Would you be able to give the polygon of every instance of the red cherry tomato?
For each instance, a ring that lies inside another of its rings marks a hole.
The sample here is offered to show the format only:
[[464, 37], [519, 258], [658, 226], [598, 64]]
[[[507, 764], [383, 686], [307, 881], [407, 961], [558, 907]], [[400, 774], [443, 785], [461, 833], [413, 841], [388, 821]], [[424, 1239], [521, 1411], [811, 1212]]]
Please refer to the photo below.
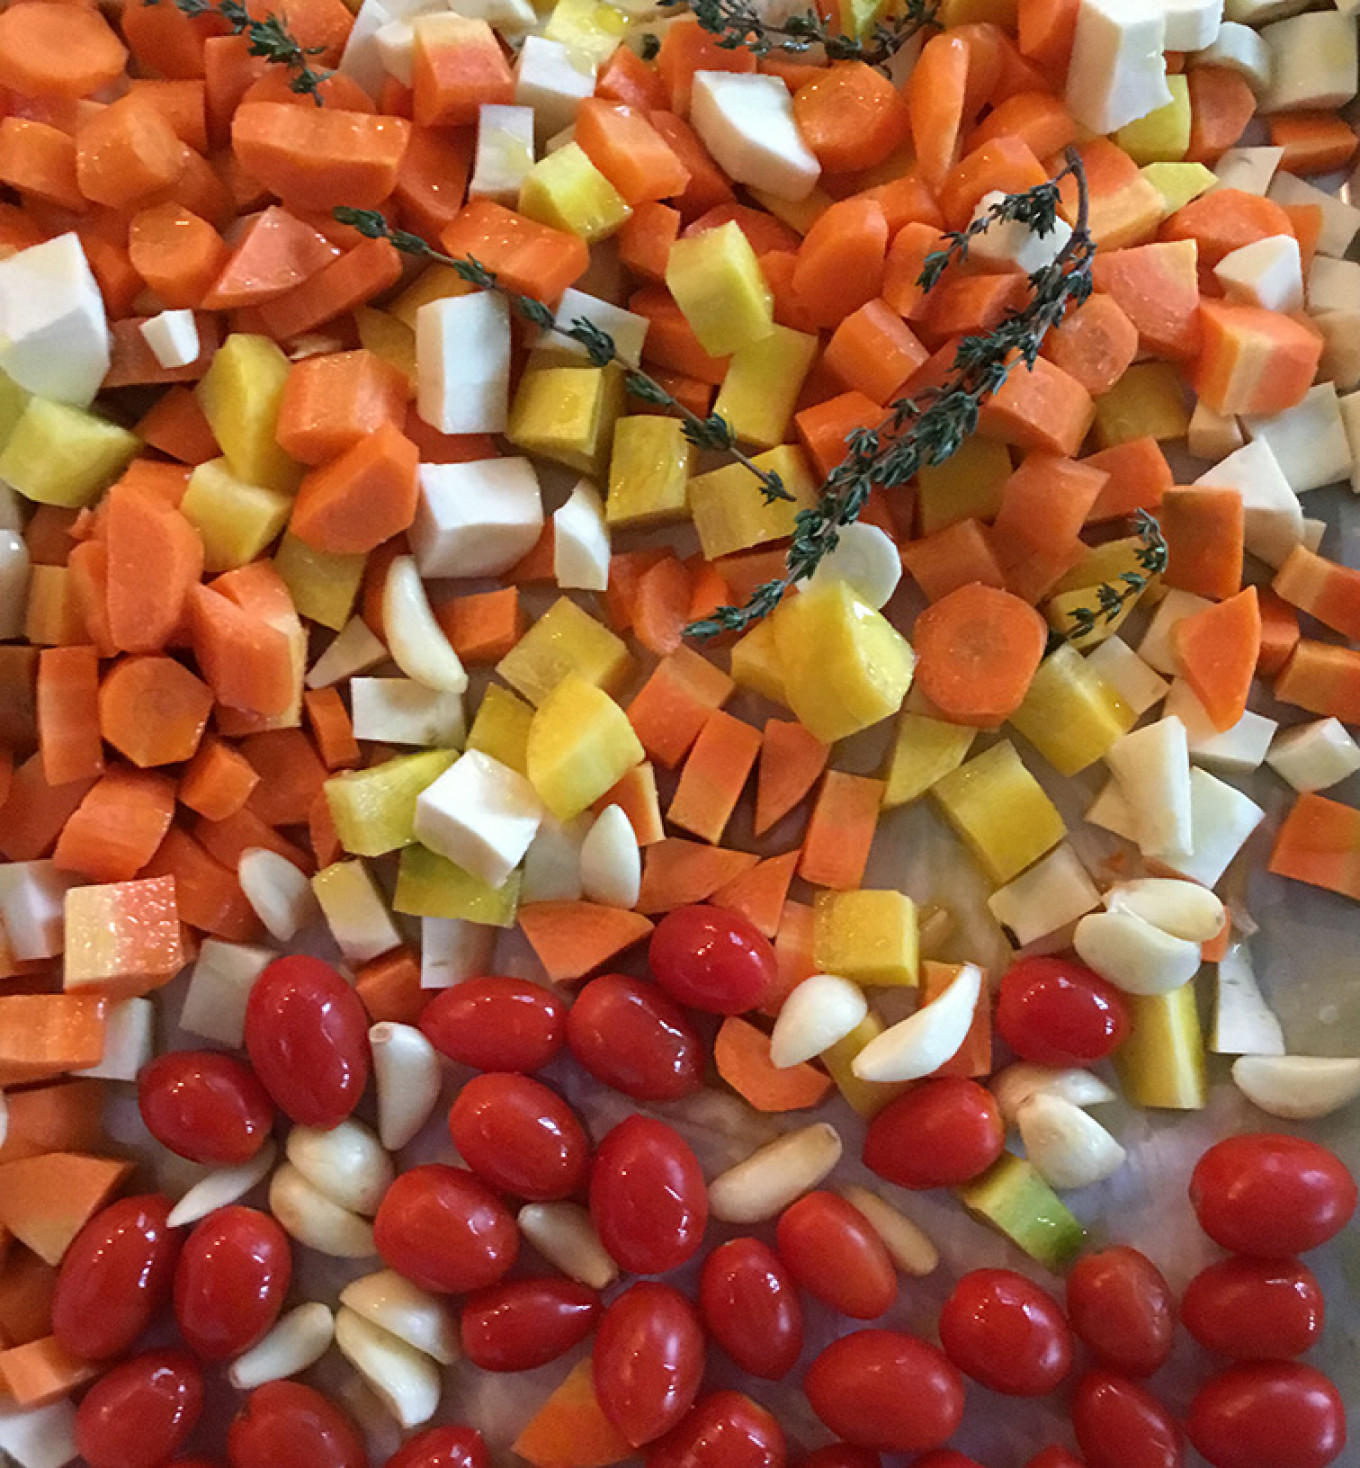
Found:
[[784, 1211], [776, 1226], [776, 1246], [780, 1258], [798, 1283], [819, 1300], [843, 1314], [856, 1319], [874, 1319], [886, 1312], [897, 1298], [897, 1271], [881, 1239], [863, 1214], [835, 1193], [816, 1191], [803, 1196]]
[[568, 1279], [545, 1278], [510, 1281], [476, 1293], [467, 1300], [461, 1316], [462, 1352], [473, 1364], [485, 1370], [503, 1372], [529, 1370], [555, 1360], [587, 1337], [595, 1327], [601, 1308], [598, 1292]]
[[584, 986], [567, 1015], [567, 1042], [577, 1062], [598, 1081], [637, 1099], [653, 1101], [676, 1100], [703, 1089], [704, 1053], [701, 1040], [679, 1006], [659, 986], [618, 975], [602, 975]]
[[592, 1219], [608, 1252], [623, 1268], [637, 1274], [659, 1274], [679, 1266], [693, 1256], [702, 1244], [709, 1209], [704, 1177], [692, 1150], [680, 1135], [664, 1123], [634, 1114], [608, 1132], [597, 1148], [589, 1184], [589, 1206]]
[[1102, 1369], [1087, 1372], [1078, 1382], [1070, 1408], [1073, 1427], [1088, 1468], [1179, 1468], [1184, 1460], [1183, 1437], [1173, 1417], [1156, 1397], [1138, 1382]]
[[1204, 1348], [1239, 1359], [1281, 1359], [1299, 1356], [1311, 1348], [1321, 1336], [1324, 1318], [1324, 1296], [1311, 1270], [1297, 1260], [1259, 1260], [1237, 1256], [1207, 1267], [1189, 1283], [1181, 1302], [1181, 1319], [1190, 1333]]
[[1357, 1198], [1356, 1183], [1338, 1157], [1317, 1143], [1286, 1135], [1263, 1133], [1231, 1137], [1210, 1148], [1196, 1166], [1190, 1184], [1190, 1198], [1201, 1227], [1215, 1242], [1234, 1252], [1263, 1257], [1284, 1257], [1306, 1252], [1333, 1237], [1354, 1214]]
[[1101, 1364], [1127, 1376], [1146, 1377], [1158, 1370], [1170, 1356], [1174, 1334], [1174, 1312], [1171, 1291], [1160, 1271], [1144, 1254], [1125, 1245], [1081, 1257], [1068, 1276], [1066, 1298], [1068, 1317], [1073, 1330]]
[[1083, 1464], [1068, 1450], [1059, 1446], [1053, 1446], [1043, 1450], [1028, 1462], [1025, 1468], [1084, 1468]]
[[671, 1286], [646, 1281], [630, 1287], [609, 1306], [599, 1323], [593, 1353], [594, 1386], [603, 1414], [633, 1447], [640, 1447], [663, 1436], [683, 1418], [696, 1397], [704, 1370], [704, 1344], [702, 1327], [691, 1303]]
[[941, 1449], [926, 1454], [913, 1460], [911, 1468], [983, 1468], [976, 1460], [952, 1449]]
[[541, 1082], [519, 1074], [493, 1073], [473, 1077], [461, 1089], [450, 1110], [448, 1124], [451, 1138], [468, 1167], [496, 1189], [530, 1201], [557, 1200], [573, 1194], [584, 1181], [589, 1160], [589, 1144], [584, 1128], [567, 1102]]
[[490, 1468], [490, 1458], [480, 1433], [469, 1427], [451, 1424], [428, 1429], [408, 1441], [388, 1460], [386, 1468]]
[[803, 1346], [803, 1315], [794, 1282], [777, 1254], [762, 1242], [751, 1238], [736, 1238], [721, 1245], [705, 1258], [699, 1282], [699, 1305], [707, 1330], [740, 1368], [755, 1376], [772, 1380], [784, 1377], [796, 1362]]
[[277, 1319], [292, 1276], [292, 1260], [288, 1237], [269, 1215], [234, 1204], [215, 1211], [196, 1226], [184, 1244], [174, 1275], [174, 1310], [183, 1339], [199, 1355], [210, 1361], [226, 1360], [250, 1348], [264, 1336]]
[[964, 1383], [958, 1372], [942, 1353], [923, 1340], [900, 1332], [871, 1329], [849, 1334], [831, 1343], [809, 1366], [803, 1386], [810, 1405], [825, 1425], [848, 1443], [882, 1452], [920, 1452], [942, 1446], [960, 1425], [964, 1405]]
[[52, 1302], [52, 1332], [64, 1350], [84, 1360], [97, 1361], [125, 1354], [169, 1297], [182, 1237], [167, 1226], [172, 1204], [158, 1193], [122, 1199], [101, 1210], [81, 1230], [63, 1256]]
[[1001, 980], [996, 1016], [997, 1031], [1021, 1059], [1055, 1067], [1086, 1066], [1111, 1054], [1128, 1034], [1130, 1023], [1127, 1008], [1120, 992], [1075, 958], [1031, 957], [1013, 964]]
[[368, 1016], [354, 990], [330, 965], [308, 956], [294, 955], [271, 962], [252, 986], [245, 1015], [245, 1044], [257, 1076], [276, 1105], [296, 1123], [322, 1129], [332, 1129], [352, 1113], [364, 1091], [369, 1072]]
[[881, 1459], [878, 1454], [867, 1449], [843, 1443], [832, 1443], [806, 1454], [800, 1461], [799, 1468], [882, 1468]]
[[774, 951], [768, 940], [744, 917], [706, 904], [677, 908], [664, 917], [653, 932], [649, 948], [649, 963], [654, 979], [679, 1003], [693, 1009], [720, 1014], [740, 1014], [763, 1005], [778, 978]]
[[451, 1060], [487, 1072], [531, 1072], [546, 1066], [562, 1049], [566, 1036], [566, 1009], [559, 997], [537, 983], [516, 978], [495, 976], [468, 980], [436, 994], [420, 1015], [419, 1027], [436, 1048]]
[[201, 1370], [185, 1352], [158, 1351], [136, 1356], [114, 1367], [88, 1390], [76, 1413], [76, 1442], [80, 1455], [91, 1468], [156, 1468], [170, 1457], [188, 1437], [202, 1412], [204, 1387]]
[[750, 1398], [736, 1391], [719, 1391], [702, 1396], [674, 1429], [649, 1448], [645, 1456], [646, 1468], [783, 1468], [788, 1451], [783, 1431], [771, 1413]]
[[989, 1389], [1012, 1396], [1035, 1397], [1054, 1392], [1072, 1370], [1073, 1340], [1061, 1307], [1052, 1296], [1023, 1275], [1005, 1269], [979, 1269], [960, 1278], [940, 1315], [939, 1328], [942, 1347], [954, 1365]]
[[442, 1293], [465, 1293], [498, 1284], [513, 1265], [519, 1250], [519, 1232], [514, 1218], [494, 1192], [469, 1171], [441, 1164], [429, 1164], [412, 1168], [398, 1176], [385, 1195], [375, 1220], [375, 1243], [385, 1264], [424, 1289]]
[[1231, 1366], [1205, 1383], [1192, 1402], [1188, 1423], [1189, 1438], [1201, 1455], [1215, 1468], [1324, 1468], [1338, 1457], [1346, 1443], [1346, 1415], [1339, 1393], [1328, 1378], [1310, 1366], [1294, 1362], [1251, 1362]]
[[231, 1056], [209, 1051], [181, 1051], [164, 1054], [142, 1069], [138, 1077], [139, 1110], [149, 1133], [172, 1151], [195, 1162], [228, 1166], [243, 1163], [256, 1155], [268, 1136], [274, 1117], [274, 1108], [262, 1084], [246, 1066]]
[[982, 1173], [1000, 1156], [1004, 1142], [1004, 1125], [992, 1094], [970, 1078], [941, 1078], [923, 1082], [889, 1104], [871, 1121], [865, 1138], [863, 1158], [867, 1166], [888, 1181], [915, 1190], [963, 1184]]
[[227, 1447], [231, 1468], [368, 1468], [368, 1454], [362, 1435], [347, 1414], [314, 1389], [293, 1381], [281, 1380], [257, 1388], [249, 1397], [229, 1428]]

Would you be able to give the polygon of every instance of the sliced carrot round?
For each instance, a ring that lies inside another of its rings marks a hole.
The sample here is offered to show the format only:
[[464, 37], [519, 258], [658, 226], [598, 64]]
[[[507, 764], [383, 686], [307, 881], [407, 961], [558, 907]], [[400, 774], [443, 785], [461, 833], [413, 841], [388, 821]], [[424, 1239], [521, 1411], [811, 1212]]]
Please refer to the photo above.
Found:
[[794, 114], [800, 133], [825, 170], [830, 173], [856, 171], [874, 167], [910, 138], [910, 119], [904, 97], [887, 77], [862, 61], [849, 61], [835, 64], [799, 88], [793, 99]]
[[121, 77], [128, 56], [125, 47], [98, 11], [70, 4], [29, 0], [0, 13], [0, 85], [27, 96], [87, 97]]

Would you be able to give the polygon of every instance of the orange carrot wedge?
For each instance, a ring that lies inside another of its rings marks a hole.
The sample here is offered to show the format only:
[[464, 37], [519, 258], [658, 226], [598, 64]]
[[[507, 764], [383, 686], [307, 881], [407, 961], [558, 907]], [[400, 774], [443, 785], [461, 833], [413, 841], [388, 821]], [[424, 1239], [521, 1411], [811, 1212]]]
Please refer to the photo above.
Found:
[[937, 191], [956, 159], [968, 75], [969, 49], [964, 39], [944, 33], [932, 37], [926, 44], [908, 80], [906, 95], [917, 162], [925, 182]]
[[1360, 900], [1360, 810], [1314, 793], [1300, 794], [1281, 827], [1268, 863], [1268, 869], [1273, 873]]
[[164, 774], [114, 765], [102, 775], [67, 822], [52, 856], [59, 867], [100, 883], [124, 882], [133, 878], [155, 854], [171, 824], [175, 808], [175, 781]]
[[1297, 546], [1282, 564], [1272, 584], [1273, 591], [1284, 600], [1352, 641], [1360, 641], [1360, 571], [1322, 557], [1302, 546]]
[[106, 1139], [103, 1122], [105, 1095], [104, 1083], [92, 1080], [74, 1080], [10, 1091], [6, 1098], [6, 1133], [0, 1148], [0, 1162], [7, 1162], [55, 1151], [85, 1151], [100, 1146]]
[[1160, 519], [1168, 550], [1168, 561], [1164, 579], [1166, 585], [1215, 600], [1227, 599], [1241, 588], [1244, 547], [1244, 512], [1239, 491], [1203, 486], [1171, 489], [1163, 498]]
[[1284, 668], [1300, 639], [1300, 626], [1297, 612], [1274, 591], [1268, 588], [1258, 591], [1262, 624], [1261, 647], [1257, 665], [1258, 674], [1265, 677], [1274, 677]]
[[128, 652], [158, 652], [172, 637], [181, 623], [190, 588], [199, 582], [203, 572], [204, 550], [200, 535], [179, 510], [152, 495], [118, 483], [109, 492], [104, 505], [105, 535], [108, 547], [108, 612], [110, 636], [115, 647]]
[[714, 1060], [720, 1078], [757, 1111], [775, 1113], [807, 1109], [819, 1105], [833, 1088], [833, 1082], [826, 1073], [807, 1063], [783, 1069], [776, 1068], [770, 1059], [770, 1036], [740, 1016], [728, 1016], [720, 1027], [714, 1042]]
[[21, 1410], [33, 1410], [65, 1398], [77, 1388], [97, 1375], [100, 1367], [70, 1355], [52, 1335], [31, 1342], [0, 1351], [0, 1384], [6, 1388], [14, 1406]]
[[645, 848], [640, 895], [636, 905], [639, 912], [657, 914], [704, 901], [758, 863], [755, 855], [677, 838], [669, 837]]
[[1240, 720], [1245, 710], [1260, 650], [1261, 622], [1256, 587], [1250, 586], [1223, 601], [1194, 613], [1175, 625], [1172, 632], [1172, 646], [1180, 672], [1189, 683], [1217, 729], [1226, 731]]
[[692, 746], [712, 711], [723, 706], [736, 688], [729, 676], [691, 648], [682, 645], [661, 661], [626, 710], [630, 723], [650, 758], [668, 769], [678, 765]]
[[719, 709], [711, 712], [687, 758], [667, 815], [671, 824], [712, 843], [719, 842], [762, 747], [759, 731]]
[[824, 770], [831, 747], [814, 738], [799, 722], [769, 719], [764, 727], [757, 780], [756, 812], [753, 830], [757, 836], [763, 835], [804, 800]]
[[97, 705], [98, 685], [98, 656], [94, 647], [76, 646], [41, 650], [37, 686], [39, 740], [45, 778], [52, 786], [97, 776], [103, 769], [103, 752], [99, 732]]
[[664, 831], [657, 789], [655, 768], [649, 761], [635, 766], [593, 806], [596, 814], [615, 804], [623, 810], [629, 821], [639, 845], [645, 847], [663, 839]]
[[577, 1362], [576, 1366], [526, 1424], [512, 1446], [512, 1452], [537, 1468], [605, 1468], [635, 1456], [635, 1450], [604, 1415], [595, 1392], [590, 1358]]
[[930, 606], [918, 618], [913, 632], [917, 685], [947, 720], [982, 727], [996, 727], [1012, 714], [1023, 701], [1044, 652], [1048, 629], [1040, 613], [1010, 592], [976, 584], [959, 588]]
[[1275, 681], [1274, 690], [1277, 699], [1325, 717], [1334, 716], [1346, 723], [1360, 723], [1360, 650], [1301, 637]]
[[557, 982], [570, 982], [581, 979], [649, 936], [654, 924], [641, 914], [585, 902], [553, 901], [521, 905], [517, 915], [518, 924], [550, 978]]
[[58, 1264], [75, 1235], [107, 1201], [132, 1171], [132, 1162], [69, 1152], [57, 1152], [0, 1164], [0, 1219], [10, 1232], [48, 1264]]
[[858, 888], [863, 878], [876, 828], [885, 786], [880, 780], [830, 770], [825, 774], [810, 819], [798, 867], [799, 876], [815, 885], [840, 890]]
[[0, 995], [0, 1087], [52, 1080], [71, 1071], [92, 1068], [103, 1059], [107, 1018], [107, 1001], [82, 995], [41, 994], [33, 995]]
[[789, 887], [797, 867], [800, 853], [796, 850], [762, 861], [732, 882], [718, 889], [709, 900], [713, 905], [741, 914], [767, 937], [774, 938], [783, 916]]

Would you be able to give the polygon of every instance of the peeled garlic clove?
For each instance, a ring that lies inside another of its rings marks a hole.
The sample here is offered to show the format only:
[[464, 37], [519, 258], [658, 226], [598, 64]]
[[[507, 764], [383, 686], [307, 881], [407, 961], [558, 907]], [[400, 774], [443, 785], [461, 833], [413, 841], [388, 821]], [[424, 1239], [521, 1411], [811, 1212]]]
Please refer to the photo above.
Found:
[[640, 892], [641, 860], [639, 846], [631, 823], [621, 806], [612, 804], [599, 814], [586, 835], [580, 849], [580, 876], [583, 893], [587, 899], [608, 906], [630, 909], [636, 904]]
[[1008, 1126], [1014, 1124], [1020, 1106], [1034, 1094], [1056, 1095], [1078, 1107], [1086, 1107], [1116, 1100], [1115, 1092], [1102, 1080], [1090, 1071], [1078, 1068], [1050, 1068], [1026, 1062], [1016, 1062], [992, 1078], [990, 1086], [1004, 1121]]
[[320, 916], [320, 909], [308, 877], [290, 861], [276, 852], [265, 848], [250, 848], [243, 852], [238, 862], [238, 881], [247, 900], [269, 933], [280, 942], [290, 941], [299, 930]]
[[334, 1338], [334, 1319], [329, 1308], [319, 1302], [309, 1302], [298, 1307], [281, 1318], [259, 1342], [232, 1362], [228, 1374], [231, 1385], [238, 1391], [250, 1391], [263, 1384], [293, 1376], [309, 1368], [325, 1354]]
[[462, 663], [434, 616], [414, 559], [410, 556], [398, 556], [390, 565], [385, 580], [382, 601], [384, 627], [391, 656], [405, 675], [429, 688], [460, 693], [467, 689], [468, 677]]
[[320, 1253], [339, 1258], [369, 1258], [376, 1253], [372, 1224], [368, 1220], [338, 1205], [317, 1188], [293, 1164], [285, 1163], [274, 1174], [270, 1182], [269, 1207], [279, 1225], [294, 1239]]
[[255, 1157], [242, 1164], [212, 1170], [189, 1188], [172, 1210], [168, 1218], [168, 1226], [175, 1228], [197, 1222], [209, 1214], [242, 1198], [267, 1176], [274, 1164], [276, 1149], [273, 1140], [267, 1141]]
[[339, 1300], [341, 1305], [444, 1365], [450, 1364], [459, 1358], [458, 1332], [455, 1314], [444, 1301], [391, 1270], [384, 1270], [350, 1282], [340, 1293]]
[[1073, 1103], [1059, 1096], [1037, 1093], [1029, 1098], [1018, 1110], [1017, 1123], [1028, 1159], [1054, 1190], [1075, 1190], [1100, 1182], [1114, 1173], [1126, 1160], [1125, 1150], [1105, 1128]]
[[835, 581], [846, 583], [874, 609], [879, 610], [890, 600], [902, 576], [901, 556], [894, 542], [880, 527], [862, 521], [838, 527], [836, 547], [822, 558], [808, 583], [811, 588]]
[[619, 1276], [618, 1266], [603, 1245], [587, 1211], [579, 1205], [568, 1201], [526, 1204], [519, 1212], [518, 1223], [523, 1235], [543, 1257], [569, 1277], [594, 1289], [603, 1290]]
[[1201, 944], [1173, 936], [1129, 911], [1112, 911], [1087, 915], [1077, 923], [1072, 944], [1079, 957], [1101, 977], [1127, 993], [1146, 996], [1170, 993], [1193, 979], [1201, 964]]
[[771, 1061], [776, 1068], [790, 1068], [814, 1058], [848, 1035], [863, 1021], [868, 1011], [867, 999], [857, 985], [839, 975], [821, 974], [806, 979], [791, 992], [780, 1009], [771, 1038]]
[[442, 1076], [438, 1053], [420, 1030], [408, 1025], [385, 1021], [370, 1027], [369, 1034], [377, 1102], [378, 1132], [381, 1145], [390, 1153], [407, 1145], [420, 1131], [433, 1113], [440, 1094]]
[[842, 1155], [843, 1143], [835, 1128], [826, 1123], [816, 1123], [785, 1134], [755, 1152], [714, 1179], [709, 1186], [710, 1211], [715, 1218], [723, 1222], [749, 1223], [773, 1218], [795, 1200], [816, 1187], [833, 1170]]
[[837, 1192], [868, 1220], [886, 1248], [896, 1268], [905, 1275], [922, 1277], [932, 1273], [939, 1263], [938, 1251], [931, 1240], [916, 1223], [876, 1193], [862, 1186], [852, 1184], [839, 1187]]
[[1172, 936], [1198, 943], [1204, 943], [1216, 937], [1221, 930], [1225, 919], [1223, 902], [1209, 889], [1191, 881], [1169, 878], [1144, 878], [1118, 884], [1106, 894], [1105, 903], [1110, 912], [1130, 912]]
[[902, 1082], [928, 1076], [958, 1053], [970, 1031], [981, 991], [982, 975], [978, 966], [966, 964], [940, 996], [876, 1037], [852, 1060], [852, 1073], [861, 1080], [880, 1082]]
[[1316, 1119], [1327, 1115], [1360, 1096], [1360, 1059], [1299, 1056], [1244, 1056], [1233, 1062], [1232, 1077], [1239, 1089], [1256, 1107], [1275, 1117], [1293, 1120]]
[[350, 1117], [328, 1131], [295, 1125], [289, 1133], [285, 1147], [286, 1158], [322, 1193], [341, 1208], [370, 1217], [374, 1215], [394, 1177], [393, 1164], [372, 1130]]
[[438, 1408], [441, 1395], [440, 1371], [429, 1357], [342, 1305], [335, 1319], [335, 1340], [338, 1348], [378, 1397], [403, 1429], [411, 1429], [429, 1421]]

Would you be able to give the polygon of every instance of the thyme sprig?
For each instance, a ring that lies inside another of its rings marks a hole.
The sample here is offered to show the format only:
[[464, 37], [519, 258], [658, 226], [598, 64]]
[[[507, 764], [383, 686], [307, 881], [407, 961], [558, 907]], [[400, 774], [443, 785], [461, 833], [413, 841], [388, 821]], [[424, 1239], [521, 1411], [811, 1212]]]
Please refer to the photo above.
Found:
[[719, 607], [709, 618], [689, 625], [687, 634], [701, 638], [742, 631], [774, 610], [790, 587], [811, 576], [826, 555], [837, 547], [840, 530], [856, 521], [876, 484], [890, 489], [906, 485], [922, 467], [944, 464], [976, 431], [982, 406], [1001, 389], [1017, 366], [1034, 367], [1047, 332], [1090, 295], [1095, 244], [1089, 231], [1089, 194], [1080, 156], [1069, 149], [1067, 166], [1054, 178], [996, 206], [1005, 213], [985, 218], [980, 228], [949, 239], [942, 264], [928, 258], [920, 281], [928, 289], [952, 260], [963, 258], [971, 239], [999, 218], [1023, 219], [1041, 238], [1057, 229], [1061, 182], [1069, 176], [1075, 181], [1078, 204], [1073, 232], [1051, 262], [1029, 276], [1030, 300], [988, 333], [965, 337], [957, 344], [952, 373], [943, 383], [895, 402], [879, 427], [857, 429], [847, 437], [847, 455], [824, 482], [817, 507], [798, 512], [783, 575], [756, 588], [745, 605]]
[[1135, 555], [1139, 570], [1122, 572], [1115, 583], [1103, 583], [1096, 589], [1097, 605], [1073, 608], [1067, 613], [1070, 626], [1050, 633], [1049, 650], [1064, 642], [1079, 640], [1093, 634], [1100, 625], [1113, 623], [1126, 606], [1140, 596], [1153, 577], [1165, 571], [1168, 563], [1168, 549], [1159, 521], [1147, 511], [1140, 508], [1135, 514], [1132, 523], [1141, 543]]
[[939, 28], [938, 11], [942, 0], [908, 0], [899, 12], [879, 21], [863, 40], [836, 31], [814, 7], [776, 23], [764, 15], [754, 0], [658, 0], [662, 9], [688, 9], [702, 28], [714, 36], [720, 49], [748, 50], [760, 57], [775, 51], [787, 54], [803, 54], [820, 45], [831, 61], [858, 60], [882, 69], [913, 36], [928, 28]]
[[697, 448], [723, 451], [758, 479], [766, 503], [793, 499], [777, 473], [759, 468], [737, 445], [729, 423], [715, 413], [702, 418], [679, 401], [659, 381], [637, 368], [622, 362], [614, 339], [596, 324], [581, 316], [563, 325], [547, 305], [533, 297], [518, 293], [500, 284], [495, 273], [474, 258], [457, 258], [436, 249], [420, 236], [391, 226], [380, 212], [339, 206], [332, 211], [336, 221], [354, 228], [368, 238], [387, 239], [402, 253], [451, 267], [463, 280], [477, 288], [494, 291], [506, 298], [518, 315], [541, 329], [581, 345], [596, 368], [619, 362], [625, 369], [625, 384], [629, 392], [646, 403], [673, 411], [682, 419], [684, 437]]
[[[215, 14], [227, 21], [233, 34], [247, 36], [249, 54], [286, 67], [291, 72], [290, 89], [301, 95], [309, 95], [318, 106], [322, 105], [321, 84], [331, 75], [331, 71], [315, 69], [309, 59], [324, 52], [325, 46], [304, 47], [288, 30], [284, 21], [272, 13], [258, 20], [251, 16], [242, 0], [172, 0], [178, 9], [188, 17]], [[145, 0], [148, 5], [160, 4], [160, 0]]]

